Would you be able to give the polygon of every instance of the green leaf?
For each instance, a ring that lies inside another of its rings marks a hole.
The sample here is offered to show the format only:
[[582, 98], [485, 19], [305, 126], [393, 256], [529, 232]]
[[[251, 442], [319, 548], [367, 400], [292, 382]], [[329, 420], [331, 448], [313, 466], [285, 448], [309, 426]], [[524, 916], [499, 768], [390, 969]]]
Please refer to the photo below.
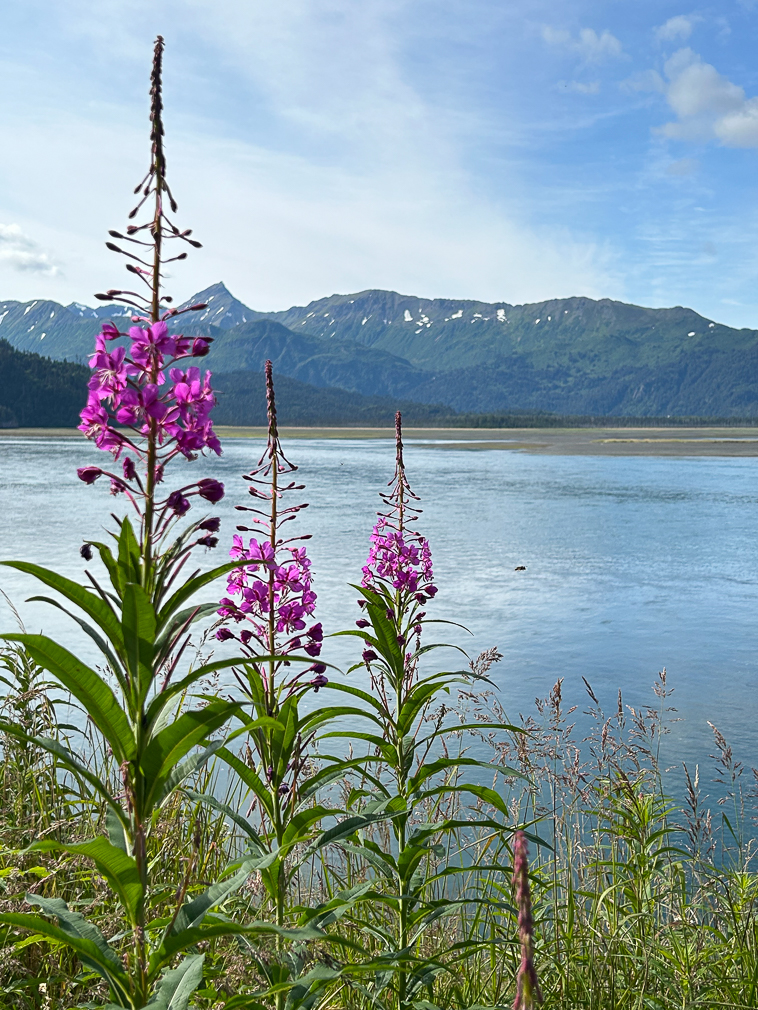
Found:
[[0, 923], [37, 933], [71, 948], [85, 965], [95, 971], [109, 983], [113, 998], [118, 999], [121, 1007], [134, 1007], [129, 995], [129, 980], [118, 957], [97, 928], [78, 913], [70, 911], [62, 899], [41, 898], [37, 895], [29, 894], [25, 897], [29, 904], [37, 904], [47, 914], [56, 916], [60, 923], [59, 927], [35, 914], [21, 913], [0, 913]]
[[205, 954], [188, 955], [177, 968], [166, 971], [162, 977], [152, 997], [146, 1006], [155, 1010], [187, 1010], [190, 999], [202, 980]]
[[8, 641], [17, 641], [23, 644], [36, 663], [49, 671], [83, 706], [91, 719], [110, 745], [118, 764], [133, 758], [135, 751], [135, 741], [128, 721], [112, 690], [104, 680], [67, 650], [46, 636], [29, 634], [8, 634], [0, 637]]
[[219, 699], [208, 704], [205, 708], [186, 712], [150, 741], [140, 761], [140, 768], [147, 781], [146, 810], [151, 810], [163, 795], [163, 787], [182, 758], [194, 747], [226, 723], [239, 708], [239, 704]]
[[219, 750], [218, 755], [224, 762], [232, 768], [240, 779], [253, 793], [269, 817], [273, 817], [273, 808], [271, 796], [255, 770], [251, 768], [236, 755], [225, 747]]
[[173, 618], [157, 640], [155, 647], [157, 655], [165, 659], [164, 652], [170, 649], [174, 636], [189, 628], [194, 622], [212, 614], [218, 610], [219, 603], [197, 604], [182, 611]]
[[131, 676], [132, 684], [136, 685], [135, 700], [137, 709], [141, 710], [153, 681], [154, 672], [153, 667], [156, 626], [156, 618], [154, 608], [144, 588], [136, 583], [130, 582], [125, 586], [122, 599], [122, 612], [124, 644], [127, 663]]
[[122, 648], [121, 629], [117, 615], [100, 596], [78, 583], [52, 571], [31, 563], [19, 561], [6, 561], [1, 564], [32, 575], [59, 593], [86, 613], [98, 625], [118, 651]]
[[106, 807], [105, 823], [108, 836], [110, 843], [115, 846], [128, 855], [128, 843], [127, 838], [122, 821], [116, 814], [112, 807]]
[[188, 756], [175, 767], [165, 781], [159, 803], [163, 803], [179, 785], [195, 772], [203, 767], [207, 762], [222, 746], [222, 741], [215, 741], [202, 751]]
[[182, 906], [170, 931], [171, 934], [177, 934], [186, 929], [199, 926], [208, 911], [220, 904], [243, 885], [255, 868], [259, 860], [252, 859], [243, 861], [242, 867], [233, 876], [226, 880], [218, 882], [196, 897]]
[[88, 542], [98, 550], [102, 562], [108, 572], [113, 588], [120, 599], [122, 589], [118, 565], [109, 546], [101, 542], [93, 541]]
[[237, 568], [243, 567], [247, 563], [254, 563], [243, 560], [228, 562], [209, 571], [189, 579], [178, 589], [174, 593], [163, 606], [158, 614], [158, 631], [162, 630], [167, 621], [176, 611], [183, 604], [199, 590], [213, 581]]
[[118, 558], [120, 589], [122, 595], [127, 583], [141, 583], [141, 551], [129, 519], [125, 518], [121, 523], [121, 530], [118, 539]]
[[[192, 790], [186, 790], [185, 794], [194, 801], [202, 803], [219, 812], [223, 813], [249, 837], [260, 854], [267, 854], [263, 840], [247, 820], [229, 806], [221, 802], [211, 795], [198, 793]], [[278, 854], [272, 853], [272, 861]]]
[[340, 938], [328, 936], [320, 930], [309, 927], [290, 929], [279, 927], [271, 923], [255, 922], [247, 925], [231, 922], [220, 922], [187, 929], [178, 934], [173, 934], [165, 938], [161, 944], [150, 956], [149, 972], [151, 976], [178, 953], [201, 942], [227, 936], [280, 936], [293, 942], [315, 940], [341, 942]]
[[0, 730], [24, 741], [39, 746], [55, 756], [72, 771], [91, 785], [103, 798], [114, 815], [123, 822], [124, 826], [128, 826], [128, 819], [117, 802], [108, 791], [107, 787], [97, 776], [92, 773], [66, 748], [56, 740], [48, 738], [27, 736], [17, 725], [0, 720]]
[[88, 622], [72, 613], [55, 600], [41, 596], [30, 597], [26, 602], [45, 602], [65, 613], [80, 626], [85, 633], [94, 641], [108, 662], [122, 689], [126, 693], [127, 685], [123, 672], [121, 662], [104, 638]]
[[142, 900], [143, 893], [136, 862], [133, 857], [126, 854], [123, 849], [113, 844], [103, 836], [81, 843], [61, 843], [50, 840], [35, 842], [29, 847], [29, 851], [63, 852], [83, 856], [92, 860], [121, 901], [132, 923], [136, 922], [138, 907]]

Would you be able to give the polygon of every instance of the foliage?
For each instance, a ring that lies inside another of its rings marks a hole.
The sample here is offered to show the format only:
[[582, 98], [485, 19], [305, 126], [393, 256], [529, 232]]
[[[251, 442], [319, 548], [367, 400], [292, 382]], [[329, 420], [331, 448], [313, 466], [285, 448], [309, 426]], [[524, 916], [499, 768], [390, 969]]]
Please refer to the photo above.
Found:
[[5, 339], [0, 341], [0, 426], [72, 427], [76, 424], [88, 376], [87, 370], [83, 366], [57, 361], [52, 361], [37, 354], [16, 351]]

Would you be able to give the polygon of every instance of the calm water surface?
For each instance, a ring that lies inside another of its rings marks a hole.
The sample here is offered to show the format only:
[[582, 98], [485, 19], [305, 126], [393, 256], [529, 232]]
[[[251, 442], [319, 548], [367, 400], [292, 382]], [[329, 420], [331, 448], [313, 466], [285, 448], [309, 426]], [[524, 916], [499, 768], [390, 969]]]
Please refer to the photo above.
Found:
[[[666, 759], [706, 762], [712, 748], [707, 719], [719, 726], [744, 762], [758, 765], [757, 744], [758, 459], [535, 456], [512, 451], [445, 450], [410, 440], [406, 451], [409, 474], [425, 510], [419, 527], [431, 540], [439, 589], [434, 615], [465, 623], [472, 636], [451, 628], [445, 637], [474, 653], [496, 644], [505, 658], [493, 671], [509, 715], [525, 712], [562, 676], [566, 701], [585, 708], [584, 675], [607, 710], [614, 711], [618, 688], [634, 707], [654, 702], [650, 684], [665, 665], [680, 718], [666, 742]], [[100, 538], [110, 511], [122, 505], [100, 483], [87, 488], [76, 477], [76, 468], [99, 454], [80, 440], [3, 438], [0, 443], [0, 558], [35, 560], [79, 579], [84, 569], [77, 549], [84, 538]], [[354, 592], [345, 583], [358, 580], [377, 503], [377, 493], [391, 477], [395, 452], [390, 441], [289, 440], [286, 447], [307, 485], [309, 507], [297, 524], [308, 533], [325, 630], [348, 627], [357, 615]], [[254, 440], [228, 440], [222, 459], [195, 463], [191, 476], [212, 475], [226, 482], [227, 498], [214, 510], [223, 516], [222, 543], [229, 541], [246, 488], [239, 475], [256, 461], [262, 444]], [[43, 627], [71, 647], [81, 642], [66, 618], [25, 598], [39, 591], [32, 579], [0, 569], [0, 586], [19, 607], [30, 631]], [[345, 666], [350, 660], [351, 639], [337, 639], [330, 658]], [[14, 620], [0, 599], [0, 630], [11, 630]], [[221, 563], [219, 550], [207, 553], [203, 564]]]

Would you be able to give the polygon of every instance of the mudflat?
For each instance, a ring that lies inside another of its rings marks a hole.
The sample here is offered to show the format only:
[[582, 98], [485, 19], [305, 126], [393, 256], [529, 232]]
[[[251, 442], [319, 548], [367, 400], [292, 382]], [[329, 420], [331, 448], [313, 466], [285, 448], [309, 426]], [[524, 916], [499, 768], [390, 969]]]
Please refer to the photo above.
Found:
[[[510, 429], [417, 428], [407, 427], [404, 431], [404, 441], [422, 440], [431, 447], [443, 450], [510, 450], [549, 455], [656, 456], [695, 456], [758, 457], [758, 427], [739, 428], [735, 427], [587, 428], [532, 428]], [[316, 439], [394, 439], [394, 430], [390, 428], [346, 427], [283, 427], [279, 430], [282, 438]], [[0, 438], [21, 438], [82, 437], [76, 429], [0, 428]], [[239, 427], [217, 426], [219, 438], [266, 438], [266, 429], [262, 427]]]

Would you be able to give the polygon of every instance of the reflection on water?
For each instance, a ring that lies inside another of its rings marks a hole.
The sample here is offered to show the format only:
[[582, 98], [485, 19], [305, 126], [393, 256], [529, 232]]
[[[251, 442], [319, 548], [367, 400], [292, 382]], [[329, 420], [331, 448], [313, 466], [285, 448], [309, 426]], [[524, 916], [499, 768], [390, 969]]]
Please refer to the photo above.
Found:
[[[557, 677], [564, 677], [564, 699], [584, 707], [584, 675], [608, 711], [614, 711], [618, 687], [632, 706], [654, 702], [650, 687], [659, 669], [666, 665], [680, 718], [667, 741], [666, 759], [705, 762], [712, 749], [708, 719], [717, 724], [748, 765], [756, 745], [756, 611], [758, 580], [756, 459], [535, 456], [504, 450], [440, 450], [410, 441], [407, 450], [409, 474], [425, 510], [419, 526], [431, 541], [440, 591], [433, 615], [464, 623], [474, 635], [449, 627], [444, 637], [474, 652], [497, 644], [505, 658], [493, 671], [510, 716], [529, 710], [536, 695], [545, 695]], [[3, 438], [0, 442], [0, 557], [33, 560], [81, 578], [84, 566], [77, 549], [85, 537], [100, 538], [112, 509], [122, 510], [122, 501], [109, 497], [103, 481], [89, 488], [77, 481], [75, 469], [99, 454], [80, 440]], [[355, 593], [346, 583], [358, 580], [380, 491], [393, 474], [394, 450], [389, 441], [289, 440], [287, 453], [299, 465], [311, 505], [297, 522], [309, 534], [322, 618], [327, 630], [337, 630], [356, 618]], [[251, 440], [228, 441], [223, 458], [194, 463], [192, 475], [212, 475], [226, 482], [228, 497], [214, 510], [223, 517], [221, 543], [230, 540], [236, 520], [233, 506], [247, 491], [239, 475], [256, 461], [262, 443]], [[36, 603], [20, 607], [31, 630], [44, 626], [68, 646], [80, 641], [65, 618]], [[6, 568], [0, 572], [0, 587], [18, 604], [38, 590], [33, 581]], [[352, 639], [332, 641], [332, 659], [344, 666], [352, 659]], [[0, 602], [0, 628], [9, 629], [13, 618]], [[221, 562], [218, 551], [206, 554], [203, 565]]]

